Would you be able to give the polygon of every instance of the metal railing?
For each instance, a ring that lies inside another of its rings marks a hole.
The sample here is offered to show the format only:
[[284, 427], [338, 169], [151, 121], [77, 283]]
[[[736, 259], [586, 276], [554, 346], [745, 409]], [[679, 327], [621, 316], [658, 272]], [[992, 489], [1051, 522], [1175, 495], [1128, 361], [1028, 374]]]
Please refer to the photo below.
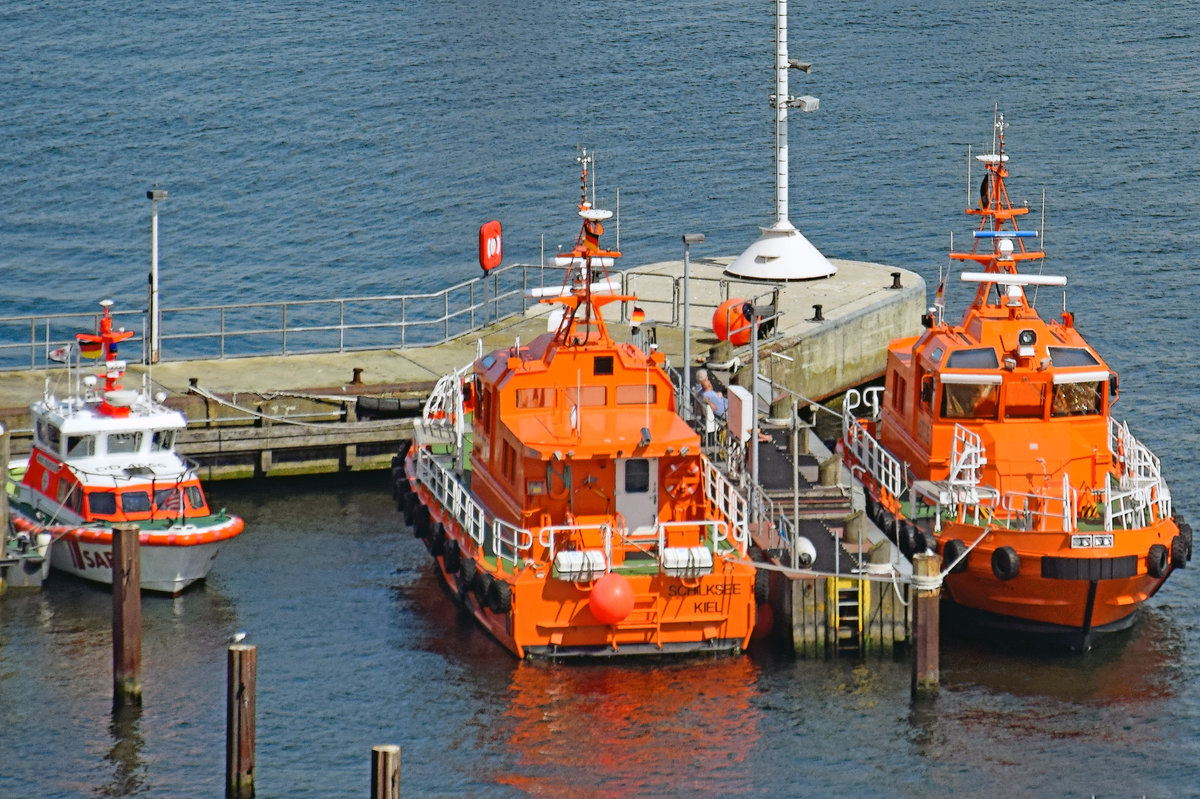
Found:
[[[436, 345], [525, 311], [539, 301], [527, 295], [531, 289], [562, 285], [567, 269], [548, 265], [513, 264], [432, 293], [305, 300], [252, 302], [223, 305], [164, 307], [161, 311], [161, 360], [168, 361], [359, 351], [363, 350]], [[50, 364], [53, 351], [75, 344], [75, 333], [95, 333], [101, 312], [97, 311], [0, 317], [0, 371], [42, 368]], [[146, 309], [120, 310], [119, 303], [112, 313], [115, 327], [136, 331], [121, 355], [128, 360], [146, 360]]]

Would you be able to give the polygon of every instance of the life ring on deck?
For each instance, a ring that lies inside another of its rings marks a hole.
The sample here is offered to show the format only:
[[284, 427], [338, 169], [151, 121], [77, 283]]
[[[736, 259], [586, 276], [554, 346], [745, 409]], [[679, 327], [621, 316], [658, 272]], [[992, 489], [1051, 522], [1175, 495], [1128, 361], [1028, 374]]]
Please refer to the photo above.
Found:
[[1152, 577], [1157, 579], [1163, 577], [1167, 572], [1169, 554], [1167, 549], [1164, 545], [1155, 543], [1149, 549], [1146, 559], [1147, 573]]
[[1002, 581], [1007, 581], [1016, 577], [1020, 570], [1020, 557], [1011, 546], [1003, 546], [998, 548], [993, 552], [991, 560], [992, 570], [996, 578]]
[[669, 468], [665, 476], [665, 488], [669, 496], [678, 501], [684, 500], [690, 497], [696, 492], [699, 482], [697, 478], [701, 471], [695, 461], [682, 461]]
[[1187, 545], [1182, 535], [1176, 535], [1171, 539], [1170, 554], [1170, 563], [1173, 568], [1185, 568], [1187, 561]]
[[967, 571], [969, 555], [967, 545], [960, 539], [949, 539], [943, 546], [943, 561], [944, 565], [950, 567], [950, 573], [961, 573]]
[[491, 610], [498, 614], [505, 614], [512, 608], [512, 594], [511, 587], [507, 582], [502, 579], [497, 578], [492, 581], [488, 591], [488, 604]]

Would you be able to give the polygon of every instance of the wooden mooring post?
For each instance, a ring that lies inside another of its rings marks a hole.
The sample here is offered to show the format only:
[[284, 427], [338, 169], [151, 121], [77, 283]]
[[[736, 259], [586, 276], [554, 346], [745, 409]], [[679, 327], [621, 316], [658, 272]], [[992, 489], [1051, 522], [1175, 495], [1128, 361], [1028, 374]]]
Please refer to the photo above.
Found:
[[234, 642], [228, 649], [227, 688], [227, 732], [226, 799], [251, 799], [255, 796], [254, 776], [256, 692], [256, 646]]
[[113, 698], [115, 706], [140, 705], [142, 700], [142, 688], [140, 674], [142, 655], [141, 639], [140, 550], [140, 528], [133, 524], [114, 525], [112, 538], [113, 558], [112, 572], [113, 632]]
[[371, 799], [400, 799], [400, 778], [401, 748], [397, 745], [377, 745], [372, 748], [371, 757]]
[[914, 698], [931, 697], [937, 693], [940, 678], [939, 645], [940, 557], [933, 553], [920, 553], [913, 557], [913, 585], [915, 597], [913, 638], [914, 642], [912, 681], [912, 694]]

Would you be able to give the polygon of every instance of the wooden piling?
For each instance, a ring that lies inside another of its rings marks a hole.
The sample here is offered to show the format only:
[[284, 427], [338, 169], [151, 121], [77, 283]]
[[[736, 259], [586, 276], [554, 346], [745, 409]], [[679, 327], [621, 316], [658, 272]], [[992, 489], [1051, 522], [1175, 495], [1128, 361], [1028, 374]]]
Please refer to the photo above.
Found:
[[939, 654], [939, 608], [940, 582], [935, 582], [940, 572], [940, 557], [933, 553], [921, 553], [913, 556], [914, 578], [914, 647], [912, 681], [912, 694], [914, 698], [931, 697], [937, 693], [940, 677]]
[[254, 777], [256, 691], [256, 646], [236, 643], [228, 647], [227, 690], [227, 736], [226, 799], [251, 799], [255, 796]]
[[140, 672], [142, 655], [141, 638], [140, 552], [139, 527], [134, 524], [119, 524], [114, 526], [112, 539], [113, 559], [112, 571], [113, 581], [112, 595], [113, 609], [113, 666], [114, 706], [139, 705], [142, 699]]
[[400, 799], [400, 778], [401, 748], [397, 745], [377, 745], [372, 748], [371, 759], [372, 778], [371, 787], [371, 799]]

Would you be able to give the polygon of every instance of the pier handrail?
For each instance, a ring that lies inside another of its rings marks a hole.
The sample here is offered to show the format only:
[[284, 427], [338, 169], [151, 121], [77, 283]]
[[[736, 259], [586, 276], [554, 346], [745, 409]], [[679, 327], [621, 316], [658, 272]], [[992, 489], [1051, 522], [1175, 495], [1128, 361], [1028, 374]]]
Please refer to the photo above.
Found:
[[[160, 360], [166, 361], [360, 351], [375, 349], [437, 345], [524, 312], [539, 302], [530, 295], [530, 289], [561, 285], [566, 267], [514, 263], [434, 292], [191, 306], [162, 307]], [[76, 332], [96, 330], [100, 312], [88, 312], [0, 316], [0, 371], [44, 368], [51, 363], [51, 352], [73, 344]], [[141, 360], [146, 361], [146, 310], [113, 310], [114, 326], [136, 331], [127, 345], [141, 349]], [[624, 281], [624, 273], [614, 273], [614, 279]]]

